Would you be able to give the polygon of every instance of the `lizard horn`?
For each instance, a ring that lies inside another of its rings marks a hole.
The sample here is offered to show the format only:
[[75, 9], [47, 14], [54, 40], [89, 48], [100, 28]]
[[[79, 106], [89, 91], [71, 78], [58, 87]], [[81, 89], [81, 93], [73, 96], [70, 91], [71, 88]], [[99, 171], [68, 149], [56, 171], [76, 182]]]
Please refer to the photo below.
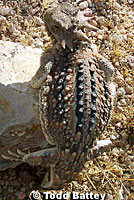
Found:
[[89, 42], [90, 42], [89, 38], [87, 37], [85, 33], [80, 30], [78, 31], [76, 31], [76, 35], [81, 39], [83, 39]]
[[82, 28], [86, 28], [90, 30], [94, 30], [97, 31], [98, 29], [98, 28], [90, 24], [85, 22], [86, 23], [84, 23], [80, 25]]

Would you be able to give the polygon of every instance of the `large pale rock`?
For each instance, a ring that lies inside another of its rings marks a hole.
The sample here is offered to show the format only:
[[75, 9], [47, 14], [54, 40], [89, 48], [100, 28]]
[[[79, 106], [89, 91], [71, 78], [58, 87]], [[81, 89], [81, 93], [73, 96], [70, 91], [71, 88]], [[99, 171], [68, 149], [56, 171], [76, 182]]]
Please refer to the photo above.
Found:
[[7, 85], [15, 83], [22, 83], [30, 81], [32, 77], [40, 66], [40, 56], [42, 52], [42, 50], [41, 49], [33, 48], [24, 45], [20, 43], [15, 43], [7, 41], [0, 41], [0, 83], [4, 84], [2, 85]]
[[39, 67], [40, 63], [40, 58], [42, 51], [41, 49], [34, 49], [30, 47], [25, 46], [19, 43], [16, 43], [0, 41], [0, 135], [4, 131], [13, 126], [16, 126], [28, 124], [35, 124], [33, 125], [39, 124], [38, 105], [38, 91], [31, 88], [29, 82]]
[[[34, 49], [30, 47], [25, 46], [19, 43], [8, 42], [0, 41], [0, 155], [4, 154], [4, 155], [8, 156], [8, 150], [16, 153], [17, 149], [24, 151], [45, 145], [46, 141], [40, 127], [39, 113], [38, 94], [38, 90], [32, 89], [29, 82], [36, 72], [40, 65], [40, 58], [42, 51], [41, 49]], [[4, 162], [0, 156], [0, 169], [2, 170], [8, 168], [9, 164], [9, 161], [4, 160]], [[11, 166], [11, 163], [9, 167], [13, 167], [17, 165], [14, 161]]]

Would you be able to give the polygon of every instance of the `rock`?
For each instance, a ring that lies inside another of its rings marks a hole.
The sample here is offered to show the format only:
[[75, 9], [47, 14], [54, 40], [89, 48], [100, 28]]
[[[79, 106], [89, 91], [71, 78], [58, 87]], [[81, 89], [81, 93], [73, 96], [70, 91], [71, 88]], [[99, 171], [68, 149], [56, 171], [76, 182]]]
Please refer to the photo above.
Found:
[[79, 4], [80, 9], [84, 9], [88, 8], [88, 2], [86, 1], [82, 2]]
[[118, 138], [114, 135], [110, 135], [110, 139], [112, 140], [116, 140]]
[[[6, 152], [7, 150], [16, 151], [18, 148], [22, 151], [27, 150], [31, 148], [34, 148], [45, 145], [46, 140], [41, 130], [40, 125], [39, 115], [38, 94], [38, 90], [34, 89], [30, 86], [30, 81], [33, 76], [36, 72], [40, 65], [40, 58], [42, 51], [41, 49], [32, 49], [31, 47], [25, 46], [19, 43], [8, 42], [0, 41], [0, 102], [0, 147], [1, 145], [0, 151], [0, 155]], [[18, 164], [14, 162], [10, 165], [8, 160], [3, 160], [1, 156], [0, 157], [0, 170], [3, 170], [9, 167], [14, 167]]]
[[131, 96], [131, 99], [134, 104], [134, 92]]
[[128, 56], [128, 61], [130, 68], [134, 69], [134, 56]]
[[6, 17], [2, 16], [0, 16], [0, 23], [6, 23]]
[[131, 85], [126, 84], [126, 88], [125, 89], [127, 94], [132, 94], [133, 90], [133, 87], [129, 86]]
[[113, 195], [109, 194], [107, 194], [106, 199], [107, 200], [113, 200]]
[[4, 16], [8, 16], [11, 12], [10, 8], [7, 6], [3, 7], [1, 7], [0, 10], [0, 14]]
[[19, 125], [23, 126], [26, 124], [36, 125], [39, 124], [38, 103], [38, 92], [31, 88], [29, 82], [32, 77], [38, 69], [40, 61], [40, 56], [42, 51], [39, 49], [32, 49], [31, 47], [27, 47], [18, 43], [6, 42], [1, 41], [0, 44], [0, 93], [3, 95], [0, 95], [0, 135], [6, 130], [12, 126], [19, 126]]
[[125, 89], [123, 87], [119, 87], [117, 91], [117, 96], [119, 97], [120, 96], [124, 96], [126, 93]]
[[119, 35], [115, 33], [112, 37], [111, 35], [111, 39], [114, 43], [118, 43], [117, 44], [122, 42], [122, 37]]
[[38, 115], [38, 105], [35, 99], [27, 92], [24, 93], [16, 90], [16, 89], [9, 85], [10, 86], [3, 86], [1, 83], [0, 86], [0, 93], [2, 94], [0, 98], [0, 133], [2, 130], [2, 132], [8, 129], [9, 127], [14, 126], [25, 126], [25, 124], [29, 123], [34, 125], [35, 124], [39, 124]]
[[18, 36], [20, 33], [20, 31], [16, 29], [16, 27], [12, 24], [11, 23], [8, 27], [9, 32], [16, 36]]
[[113, 17], [112, 17], [114, 21], [119, 22], [120, 20], [119, 16], [115, 14], [113, 14]]
[[[42, 51], [41, 49], [35, 48], [34, 49], [28, 46], [26, 46], [20, 43], [15, 43], [7, 41], [0, 41], [0, 83], [4, 85], [5, 86], [9, 85], [13, 87], [14, 88], [13, 84], [29, 82], [36, 72], [40, 65], [40, 58]], [[22, 86], [23, 90], [24, 89], [23, 87], [25, 86]]]
[[90, 155], [89, 153], [90, 157], [90, 158], [94, 158], [95, 157], [101, 153], [109, 150], [113, 145], [112, 141], [110, 139], [107, 139], [103, 140], [99, 140], [94, 142], [93, 147], [91, 150]]
[[120, 4], [119, 4], [116, 2], [114, 2], [113, 5], [114, 8], [118, 10], [122, 9], [121, 8]]

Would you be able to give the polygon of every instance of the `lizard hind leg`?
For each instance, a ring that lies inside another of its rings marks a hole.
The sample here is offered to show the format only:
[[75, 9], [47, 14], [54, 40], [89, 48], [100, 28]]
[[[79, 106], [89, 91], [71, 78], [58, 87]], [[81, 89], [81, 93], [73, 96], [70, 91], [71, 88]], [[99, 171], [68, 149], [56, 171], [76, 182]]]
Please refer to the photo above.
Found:
[[61, 177], [56, 173], [55, 166], [54, 164], [51, 164], [48, 171], [46, 173], [41, 184], [41, 187], [45, 189], [58, 189], [62, 187], [63, 185]]
[[41, 184], [42, 189], [43, 188], [47, 188], [45, 189], [50, 188], [51, 188], [52, 185], [54, 181], [54, 165], [51, 165], [48, 172], [46, 172], [46, 173]]

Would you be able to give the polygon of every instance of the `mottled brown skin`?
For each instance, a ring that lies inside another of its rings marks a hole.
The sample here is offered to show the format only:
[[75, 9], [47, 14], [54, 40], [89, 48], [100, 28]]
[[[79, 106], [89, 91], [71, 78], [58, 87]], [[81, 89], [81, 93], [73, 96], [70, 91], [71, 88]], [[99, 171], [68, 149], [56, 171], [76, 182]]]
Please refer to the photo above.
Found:
[[44, 180], [44, 186], [52, 189], [61, 188], [66, 183], [70, 183], [82, 169], [85, 163], [88, 159], [88, 155], [93, 141], [99, 134], [103, 132], [108, 123], [112, 107], [112, 96], [108, 87], [108, 83], [103, 72], [99, 68], [97, 61], [90, 51], [88, 51], [86, 45], [81, 48], [81, 43], [71, 54], [68, 50], [64, 50], [60, 58], [55, 64], [48, 77], [42, 87], [40, 93], [41, 117], [43, 131], [51, 144], [56, 145], [58, 153], [56, 160], [55, 166], [52, 166], [54, 175], [53, 179], [49, 181], [49, 185], [46, 184], [46, 177]]
[[[103, 132], [108, 123], [112, 109], [113, 99], [113, 93], [110, 86], [114, 70], [112, 65], [105, 59], [99, 55], [94, 56], [90, 50], [88, 42], [84, 42], [86, 37], [84, 34], [79, 32], [79, 28], [81, 26], [77, 17], [78, 10], [69, 3], [62, 3], [55, 7], [48, 8], [44, 17], [46, 25], [48, 29], [58, 42], [64, 49], [60, 48], [54, 52], [47, 51], [45, 57], [43, 54], [41, 61], [41, 67], [33, 80], [33, 87], [39, 87], [39, 80], [43, 82], [40, 91], [40, 114], [43, 133], [50, 144], [54, 145], [54, 149], [48, 150], [44, 152], [40, 152], [40, 164], [49, 163], [50, 171], [46, 174], [42, 183], [42, 187], [52, 189], [62, 188], [67, 183], [71, 182], [82, 169], [85, 163], [88, 159], [88, 155], [93, 141], [99, 134]], [[26, 155], [25, 161], [32, 163], [34, 159], [34, 155]], [[43, 71], [44, 68], [45, 74]]]
[[[50, 149], [45, 149], [28, 154], [23, 157], [23, 161], [33, 166], [47, 167], [50, 170], [46, 173], [41, 186], [48, 189], [56, 189], [61, 188], [68, 183], [71, 182], [82, 169], [85, 163], [88, 159], [90, 149], [94, 140], [99, 134], [103, 132], [108, 123], [111, 113], [113, 104], [113, 100], [112, 79], [114, 70], [112, 65], [101, 56], [99, 55], [95, 55], [91, 52], [87, 36], [81, 31], [82, 27], [77, 16], [78, 11], [75, 7], [68, 3], [63, 3], [49, 7], [44, 16], [46, 25], [53, 36], [61, 46], [57, 49], [53, 47], [49, 49], [42, 55], [40, 68], [37, 72], [31, 83], [34, 88], [38, 88], [41, 86], [39, 97], [40, 97], [40, 116], [43, 133], [48, 142], [52, 145]], [[85, 22], [84, 27], [90, 28]]]

